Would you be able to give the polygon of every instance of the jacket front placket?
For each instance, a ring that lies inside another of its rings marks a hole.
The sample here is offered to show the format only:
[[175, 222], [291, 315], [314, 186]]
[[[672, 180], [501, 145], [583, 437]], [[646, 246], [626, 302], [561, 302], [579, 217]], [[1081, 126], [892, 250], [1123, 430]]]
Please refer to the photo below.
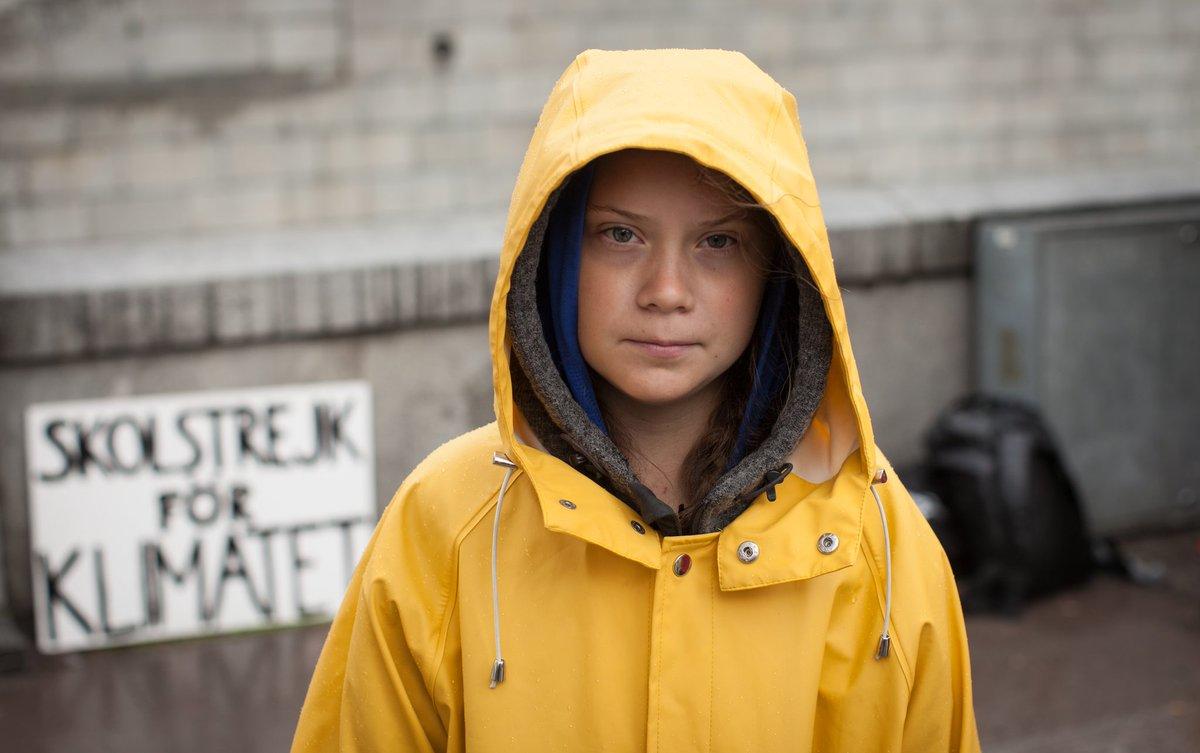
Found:
[[[713, 730], [715, 652], [734, 648], [714, 646], [715, 637], [723, 632], [715, 625], [724, 592], [763, 588], [809, 578], [852, 565], [861, 533], [862, 500], [866, 494], [860, 457], [848, 457], [843, 474], [818, 485], [789, 474], [777, 487], [778, 501], [768, 501], [762, 496], [720, 533], [662, 537], [626, 505], [553, 456], [523, 447], [522, 459], [536, 491], [547, 529], [578, 538], [654, 570], [648, 679], [646, 742], [648, 751], [711, 750]], [[821, 536], [836, 535], [845, 546], [819, 548]]]
[[710, 750], [713, 724], [714, 610], [718, 587], [716, 561], [718, 533], [669, 538], [661, 539], [660, 566], [656, 573], [653, 602], [648, 693], [647, 733], [647, 751]]

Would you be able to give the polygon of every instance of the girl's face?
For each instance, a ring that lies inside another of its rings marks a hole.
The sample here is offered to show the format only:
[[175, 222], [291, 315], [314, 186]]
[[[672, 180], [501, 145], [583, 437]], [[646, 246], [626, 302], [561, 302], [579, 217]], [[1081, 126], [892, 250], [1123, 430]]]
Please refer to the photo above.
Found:
[[581, 262], [579, 305], [579, 340], [583, 357], [607, 384], [597, 385], [602, 397], [614, 389], [636, 404], [659, 406], [681, 403], [719, 385], [718, 378], [736, 361], [751, 340], [765, 283], [749, 246], [768, 241], [750, 219], [729, 216], [743, 214], [718, 188], [700, 180], [697, 163], [685, 156], [665, 151], [627, 150], [601, 157], [596, 163], [587, 206]]

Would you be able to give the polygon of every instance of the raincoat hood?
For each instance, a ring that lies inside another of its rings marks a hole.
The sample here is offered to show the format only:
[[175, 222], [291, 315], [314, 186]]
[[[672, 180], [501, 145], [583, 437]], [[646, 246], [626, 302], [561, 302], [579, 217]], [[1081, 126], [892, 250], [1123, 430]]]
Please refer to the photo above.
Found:
[[[539, 252], [551, 258], [549, 270], [558, 309], [572, 316], [570, 274], [569, 232], [586, 196], [587, 164], [601, 155], [624, 149], [656, 149], [682, 153], [735, 179], [774, 215], [796, 269], [801, 356], [792, 368], [796, 388], [776, 417], [768, 438], [727, 471], [706, 498], [702, 532], [721, 529], [790, 469], [798, 478], [820, 482], [837, 475], [848, 456], [858, 448], [857, 482], [864, 490], [875, 469], [872, 432], [852, 354], [822, 215], [792, 96], [741, 54], [718, 50], [672, 50], [613, 52], [591, 50], [580, 55], [554, 87], [530, 144], [513, 195], [489, 324], [496, 414], [507, 454], [522, 465], [546, 462], [543, 453], [581, 469], [665, 534], [681, 534], [675, 515], [641, 484], [604, 432], [579, 356], [558, 318], [547, 327], [546, 302], [534, 300]], [[758, 333], [773, 332], [771, 315], [779, 310], [779, 297], [768, 292]], [[555, 203], [564, 190], [568, 211]]]
[[[740, 53], [715, 50], [585, 51], [555, 84], [537, 125], [513, 192], [489, 322], [497, 421], [446, 442], [409, 474], [387, 507], [360, 561], [326, 641], [297, 728], [293, 751], [532, 751], [600, 749], [618, 751], [978, 751], [965, 634], [954, 578], [938, 541], [875, 442], [851, 348], [821, 209], [793, 97]], [[603, 445], [604, 435], [563, 375], [570, 367], [546, 354], [560, 333], [553, 317], [534, 315], [533, 257], [546, 250], [546, 226], [569, 178], [601, 155], [629, 148], [676, 151], [735, 180], [772, 214], [802, 273], [810, 276], [822, 337], [812, 342], [819, 385], [809, 406], [793, 400], [780, 409], [770, 436], [718, 480], [720, 500], [742, 499], [698, 534], [676, 535], [645, 505]]]

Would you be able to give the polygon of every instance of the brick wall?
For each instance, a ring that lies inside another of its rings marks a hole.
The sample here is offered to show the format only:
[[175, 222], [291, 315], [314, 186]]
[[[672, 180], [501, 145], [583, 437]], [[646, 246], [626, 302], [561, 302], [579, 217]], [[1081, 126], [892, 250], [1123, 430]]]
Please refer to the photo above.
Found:
[[1200, 6], [1192, 0], [1151, 0], [1131, 4], [1081, 0], [874, 1], [718, 3], [644, 2], [400, 2], [396, 0], [154, 0], [9, 0], [0, 10], [0, 250], [415, 217], [463, 211], [502, 213], [538, 111], [555, 78], [577, 52], [588, 47], [713, 46], [741, 49], [796, 94], [820, 186], [979, 180], [1016, 173], [1049, 173], [1111, 166], [1196, 164], [1200, 153]]

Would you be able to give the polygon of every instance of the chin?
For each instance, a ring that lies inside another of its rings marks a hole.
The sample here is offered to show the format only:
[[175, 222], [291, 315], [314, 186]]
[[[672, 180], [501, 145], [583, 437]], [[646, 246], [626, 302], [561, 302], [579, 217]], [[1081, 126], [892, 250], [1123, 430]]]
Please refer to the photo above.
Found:
[[696, 380], [681, 380], [669, 378], [649, 378], [625, 384], [618, 383], [613, 385], [632, 400], [646, 405], [663, 406], [684, 400], [698, 393], [704, 387], [703, 383]]

